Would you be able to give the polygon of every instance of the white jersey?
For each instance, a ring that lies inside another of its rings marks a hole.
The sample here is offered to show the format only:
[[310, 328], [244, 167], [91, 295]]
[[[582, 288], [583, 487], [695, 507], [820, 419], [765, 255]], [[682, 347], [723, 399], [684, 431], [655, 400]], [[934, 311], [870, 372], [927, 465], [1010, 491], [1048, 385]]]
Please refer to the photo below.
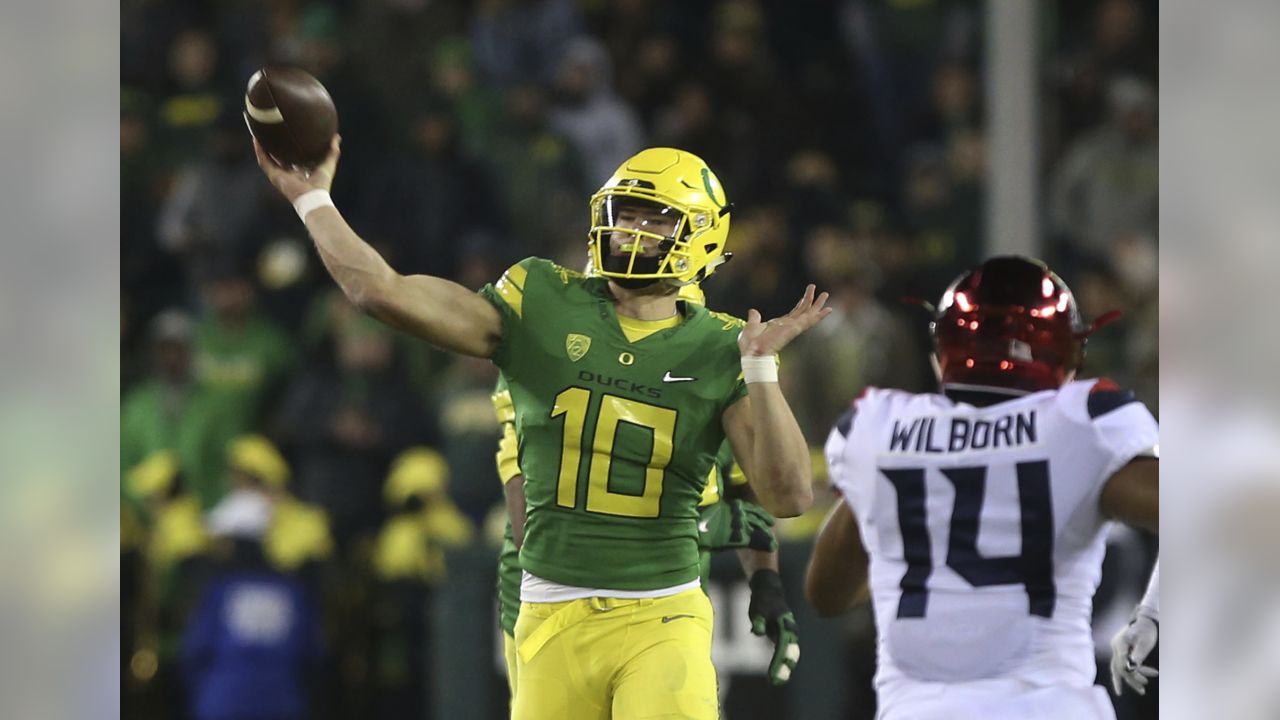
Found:
[[1107, 381], [1070, 382], [1060, 389], [1015, 397], [981, 407], [941, 395], [870, 389], [831, 433], [825, 448], [831, 479], [853, 508], [870, 561], [869, 582], [877, 620], [879, 667], [875, 684], [883, 697], [906, 684], [1010, 681], [1029, 687], [1091, 687], [1097, 674], [1089, 619], [1104, 555], [1106, 522], [1098, 507], [1104, 481], [1133, 458], [1152, 453], [1158, 443], [1158, 425], [1146, 407]]

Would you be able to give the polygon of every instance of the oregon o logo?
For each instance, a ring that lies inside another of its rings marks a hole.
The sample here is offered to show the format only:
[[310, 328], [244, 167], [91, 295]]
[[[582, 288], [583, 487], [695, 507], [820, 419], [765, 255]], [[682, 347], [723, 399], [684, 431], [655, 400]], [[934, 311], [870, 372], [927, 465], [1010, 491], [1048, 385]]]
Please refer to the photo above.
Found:
[[629, 366], [633, 364], [635, 360], [634, 356], [632, 353], [624, 351], [618, 356], [618, 360], [621, 364], [625, 366]]

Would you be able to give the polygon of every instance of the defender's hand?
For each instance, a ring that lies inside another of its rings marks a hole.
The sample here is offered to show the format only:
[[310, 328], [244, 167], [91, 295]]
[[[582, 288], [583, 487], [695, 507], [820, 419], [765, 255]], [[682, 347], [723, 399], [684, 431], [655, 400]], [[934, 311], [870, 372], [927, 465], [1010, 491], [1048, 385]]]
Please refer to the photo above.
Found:
[[823, 307], [830, 296], [826, 291], [815, 297], [815, 286], [811, 283], [796, 306], [787, 315], [762, 323], [760, 313], [753, 309], [749, 311], [746, 325], [737, 339], [742, 356], [768, 356], [777, 354], [793, 339], [831, 313], [833, 309]]
[[698, 525], [700, 548], [710, 551], [745, 548], [767, 552], [776, 551], [777, 543], [770, 529], [774, 523], [774, 517], [756, 504], [737, 499], [731, 499], [715, 503], [702, 509]]
[[1118, 632], [1111, 641], [1113, 654], [1110, 665], [1114, 691], [1118, 697], [1122, 691], [1122, 681], [1140, 695], [1145, 695], [1147, 685], [1151, 679], [1158, 676], [1158, 670], [1142, 665], [1158, 641], [1159, 629], [1158, 624], [1147, 608], [1139, 606], [1129, 624]]
[[795, 618], [785, 600], [780, 577], [775, 570], [762, 569], [755, 572], [749, 582], [751, 593], [749, 612], [753, 634], [766, 636], [774, 643], [775, 647], [769, 669], [770, 680], [775, 685], [783, 685], [788, 682], [799, 660], [800, 652]]
[[329, 191], [336, 173], [336, 168], [340, 153], [341, 138], [335, 134], [328, 154], [324, 160], [314, 168], [286, 167], [279, 164], [266, 153], [257, 140], [253, 138], [254, 150], [258, 163], [272, 184], [291, 203], [304, 193], [317, 189]]

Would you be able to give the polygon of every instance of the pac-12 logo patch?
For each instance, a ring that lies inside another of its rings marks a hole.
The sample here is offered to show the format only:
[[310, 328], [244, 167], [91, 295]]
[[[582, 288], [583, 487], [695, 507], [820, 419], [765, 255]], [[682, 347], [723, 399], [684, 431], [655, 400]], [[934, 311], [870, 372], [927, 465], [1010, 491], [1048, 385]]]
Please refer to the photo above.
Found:
[[571, 333], [566, 336], [565, 344], [566, 352], [571, 361], [576, 362], [582, 358], [588, 351], [591, 344], [591, 337], [579, 334]]

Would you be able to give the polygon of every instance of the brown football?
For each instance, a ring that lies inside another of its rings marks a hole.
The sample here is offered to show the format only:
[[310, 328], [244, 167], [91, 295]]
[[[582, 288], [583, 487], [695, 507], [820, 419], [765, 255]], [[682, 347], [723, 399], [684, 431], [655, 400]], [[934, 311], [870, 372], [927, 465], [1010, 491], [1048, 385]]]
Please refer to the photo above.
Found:
[[329, 93], [317, 79], [301, 69], [284, 67], [270, 67], [259, 70], [249, 80], [245, 95], [245, 117], [251, 131], [266, 152], [283, 165], [290, 166], [312, 167], [324, 159], [328, 152], [332, 138], [337, 131], [337, 112]]

